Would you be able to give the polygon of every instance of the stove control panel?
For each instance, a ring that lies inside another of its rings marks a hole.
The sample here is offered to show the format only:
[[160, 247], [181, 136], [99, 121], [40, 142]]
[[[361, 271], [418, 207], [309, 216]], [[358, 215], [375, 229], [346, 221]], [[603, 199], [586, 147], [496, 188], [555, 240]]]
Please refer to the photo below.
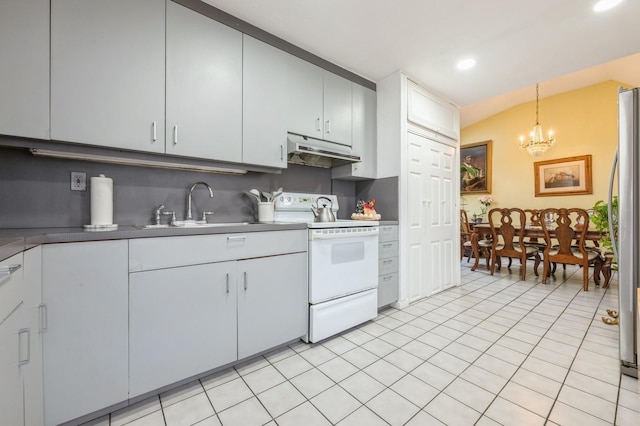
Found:
[[323, 203], [332, 205], [332, 211], [337, 212], [339, 208], [337, 197], [336, 195], [328, 194], [319, 194], [299, 193], [285, 192], [275, 199], [275, 211], [310, 211], [311, 207], [316, 207], [317, 205], [318, 198], [323, 197], [328, 198], [330, 202], [326, 200], [322, 199], [319, 202], [322, 208]]

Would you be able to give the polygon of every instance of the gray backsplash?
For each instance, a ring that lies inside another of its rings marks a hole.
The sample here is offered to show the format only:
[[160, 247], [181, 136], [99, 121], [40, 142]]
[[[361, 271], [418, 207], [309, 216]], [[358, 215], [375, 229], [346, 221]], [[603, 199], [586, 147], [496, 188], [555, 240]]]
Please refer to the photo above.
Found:
[[[0, 228], [75, 227], [90, 223], [90, 177], [103, 174], [114, 180], [114, 223], [121, 225], [139, 225], [152, 223], [154, 207], [165, 204], [165, 210], [175, 210], [178, 219], [185, 218], [187, 193], [191, 185], [198, 181], [205, 181], [213, 188], [214, 198], [210, 199], [205, 188], [200, 185], [193, 193], [193, 214], [199, 216], [203, 210], [216, 212], [210, 220], [221, 221], [256, 221], [255, 202], [243, 193], [250, 188], [256, 188], [262, 191], [270, 191], [281, 187], [290, 192], [332, 193], [337, 195], [340, 207], [338, 218], [345, 219], [353, 212], [357, 198], [370, 198], [371, 193], [377, 200], [376, 208], [381, 208], [386, 219], [397, 217], [397, 179], [393, 193], [388, 192], [393, 185], [383, 180], [380, 185], [331, 180], [329, 169], [291, 165], [280, 174], [250, 172], [241, 176], [107, 164], [83, 161], [34, 157], [27, 150], [0, 147]], [[70, 176], [72, 172], [86, 172], [88, 186], [86, 191], [70, 191]], [[386, 206], [395, 206], [396, 211], [392, 213]], [[357, 186], [365, 189], [356, 191]]]
[[391, 177], [380, 179], [357, 182], [355, 188], [356, 196], [356, 200], [361, 199], [368, 201], [372, 198], [376, 200], [374, 207], [381, 216], [383, 220], [398, 220], [398, 177]]

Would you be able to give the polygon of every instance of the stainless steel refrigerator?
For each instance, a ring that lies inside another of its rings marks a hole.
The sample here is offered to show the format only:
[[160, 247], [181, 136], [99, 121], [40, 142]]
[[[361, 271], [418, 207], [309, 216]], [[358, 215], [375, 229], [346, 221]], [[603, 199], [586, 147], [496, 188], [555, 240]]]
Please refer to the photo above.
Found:
[[[630, 90], [620, 89], [618, 102], [619, 108], [619, 144], [611, 174], [609, 201], [610, 207], [616, 164], [618, 160], [618, 184], [619, 210], [618, 222], [619, 226], [617, 245], [614, 240], [614, 249], [619, 269], [619, 325], [621, 372], [638, 378], [638, 343], [639, 339], [638, 320], [638, 293], [640, 278], [640, 102], [640, 87]], [[609, 224], [613, 223], [610, 210]]]

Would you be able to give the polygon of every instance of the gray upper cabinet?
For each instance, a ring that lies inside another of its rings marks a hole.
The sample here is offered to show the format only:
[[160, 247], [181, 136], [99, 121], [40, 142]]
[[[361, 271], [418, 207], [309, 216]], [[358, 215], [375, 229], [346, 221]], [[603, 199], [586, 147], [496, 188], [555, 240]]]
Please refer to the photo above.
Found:
[[352, 97], [350, 81], [294, 56], [290, 56], [289, 60], [288, 111], [288, 128], [290, 132], [313, 137], [351, 146], [352, 142], [351, 132], [352, 116]]
[[287, 167], [286, 139], [287, 135], [287, 54], [281, 50], [248, 36], [243, 35], [243, 86], [242, 95], [243, 103], [242, 107], [243, 111], [242, 123], [243, 129], [243, 163], [282, 168]]
[[332, 168], [331, 172], [333, 179], [349, 180], [355, 180], [372, 179], [376, 177], [376, 163], [377, 159], [376, 150], [376, 144], [377, 140], [376, 135], [376, 103], [377, 97], [376, 92], [356, 83], [352, 83], [352, 147], [353, 153], [361, 156], [361, 161], [356, 163], [344, 165]]
[[289, 67], [287, 92], [288, 96], [287, 114], [288, 124], [288, 131], [294, 133], [322, 139], [323, 135], [322, 121], [323, 117], [323, 70], [315, 65], [291, 55], [288, 58], [288, 67]]
[[164, 152], [165, 46], [165, 0], [57, 0], [51, 2], [51, 139], [87, 144], [152, 152]]
[[0, 66], [0, 134], [43, 139], [49, 139], [49, 0], [0, 0], [0, 52], [2, 52], [2, 64]]
[[352, 89], [350, 81], [327, 71], [323, 71], [324, 105], [323, 123], [324, 131], [323, 139], [339, 143], [350, 146], [352, 145]]
[[242, 163], [242, 33], [198, 13], [170, 1], [167, 4], [167, 51], [166, 86], [167, 90], [166, 109], [166, 153], [170, 154]]

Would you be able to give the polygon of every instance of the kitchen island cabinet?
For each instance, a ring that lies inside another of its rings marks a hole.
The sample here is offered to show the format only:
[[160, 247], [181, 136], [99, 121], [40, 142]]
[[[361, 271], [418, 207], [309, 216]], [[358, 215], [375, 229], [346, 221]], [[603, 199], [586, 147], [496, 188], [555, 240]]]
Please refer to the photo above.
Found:
[[51, 2], [51, 139], [69, 142], [158, 153], [165, 152], [164, 140], [165, 92], [165, 0], [100, 0], [96, 1], [76, 0], [57, 0]]
[[166, 153], [170, 154], [238, 163], [242, 162], [242, 33], [174, 2], [167, 1], [166, 51]]
[[44, 407], [45, 425], [56, 425], [85, 415], [128, 399], [128, 278], [127, 273], [128, 249], [126, 240], [53, 244], [42, 246], [42, 302], [45, 307], [44, 322], [42, 337], [44, 384]]
[[0, 71], [0, 134], [41, 139], [49, 139], [49, 43], [50, 39], [49, 24], [50, 0], [22, 0], [18, 1], [4, 0], [0, 2], [0, 52], [2, 52], [2, 65]]

